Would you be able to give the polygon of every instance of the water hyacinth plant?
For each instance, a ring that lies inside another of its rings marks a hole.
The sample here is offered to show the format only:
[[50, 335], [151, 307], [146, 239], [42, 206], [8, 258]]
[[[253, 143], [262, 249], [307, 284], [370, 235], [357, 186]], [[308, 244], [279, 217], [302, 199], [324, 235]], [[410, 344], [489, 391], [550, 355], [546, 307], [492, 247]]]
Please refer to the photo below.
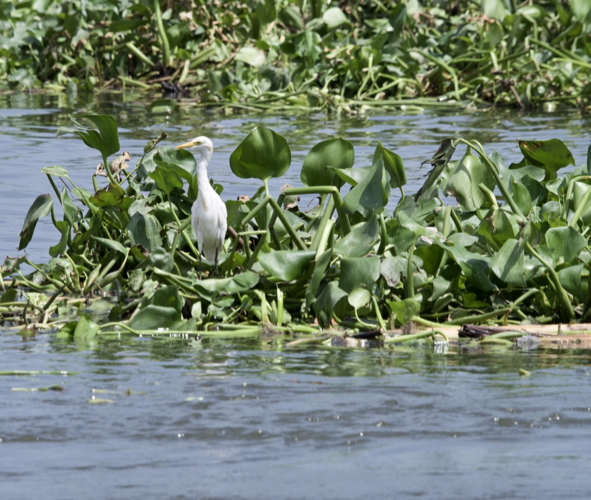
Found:
[[[189, 151], [158, 146], [164, 135], [149, 142], [132, 170], [118, 155], [120, 147], [115, 120], [107, 115], [82, 115], [73, 120], [73, 127], [59, 133], [74, 133], [100, 153], [108, 183], [101, 188], [93, 175], [93, 192], [75, 184], [61, 165], [42, 168], [55, 193], [37, 197], [26, 215], [20, 237], [19, 249], [27, 248], [39, 219], [50, 215], [60, 240], [49, 249], [51, 260], [40, 265], [23, 256], [6, 259], [1, 269], [0, 317], [4, 323], [23, 323], [32, 327], [58, 329], [60, 336], [82, 340], [110, 332], [129, 332], [133, 334], [255, 334], [265, 325], [279, 331], [316, 332], [337, 327], [384, 332], [412, 322], [432, 327], [467, 323], [510, 324], [584, 321], [589, 317], [591, 304], [589, 234], [591, 219], [591, 159], [562, 177], [558, 171], [575, 163], [571, 153], [560, 140], [518, 141], [523, 160], [507, 166], [495, 151], [488, 155], [480, 143], [459, 138], [446, 139], [430, 161], [434, 172], [415, 196], [405, 195], [406, 174], [401, 157], [378, 142], [371, 165], [356, 166], [353, 145], [343, 137], [322, 141], [308, 152], [301, 170], [302, 187], [285, 188], [276, 199], [269, 194], [267, 180], [284, 175], [292, 163], [288, 141], [268, 128], [256, 127], [229, 157], [234, 175], [261, 180], [261, 186], [248, 200], [226, 200], [229, 229], [219, 261], [219, 279], [206, 264], [203, 279], [198, 279], [198, 256], [190, 223], [191, 206], [197, 195], [195, 159]], [[307, 212], [298, 205], [299, 195], [318, 195], [319, 205]], [[385, 208], [394, 190], [400, 199], [392, 214]], [[63, 206], [63, 220], [55, 218], [54, 202]], [[458, 148], [466, 149], [459, 160], [452, 156]], [[64, 188], [58, 190], [56, 178], [63, 180]], [[25, 273], [23, 264], [34, 268]]]
[[562, 103], [588, 108], [590, 92], [589, 31], [591, 4], [586, 0], [527, 2], [492, 0], [443, 2], [438, 0], [384, 2], [320, 0], [303, 1], [271, 0], [212, 2], [173, 2], [162, 0], [114, 2], [104, 0], [24, 1], [3, 3], [0, 7], [0, 89], [11, 91], [36, 87], [74, 92], [78, 89], [121, 88], [163, 89], [191, 98], [198, 97], [199, 104], [261, 109], [319, 107], [349, 111], [361, 107], [413, 105], [423, 106], [504, 105], [527, 107], [542, 104], [550, 108]]

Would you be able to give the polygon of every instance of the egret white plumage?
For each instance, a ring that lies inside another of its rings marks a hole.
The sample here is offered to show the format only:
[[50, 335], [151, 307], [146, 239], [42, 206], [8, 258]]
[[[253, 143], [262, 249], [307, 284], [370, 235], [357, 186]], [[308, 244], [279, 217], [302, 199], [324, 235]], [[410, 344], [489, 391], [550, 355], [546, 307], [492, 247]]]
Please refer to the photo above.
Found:
[[192, 226], [196, 237], [199, 254], [199, 276], [201, 280], [202, 270], [201, 253], [209, 263], [215, 263], [216, 279], [218, 275], [218, 266], [219, 254], [222, 248], [227, 228], [227, 211], [224, 203], [209, 182], [207, 167], [213, 153], [213, 144], [209, 138], [202, 136], [175, 147], [178, 149], [191, 149], [198, 153], [197, 166], [198, 195], [192, 207]]

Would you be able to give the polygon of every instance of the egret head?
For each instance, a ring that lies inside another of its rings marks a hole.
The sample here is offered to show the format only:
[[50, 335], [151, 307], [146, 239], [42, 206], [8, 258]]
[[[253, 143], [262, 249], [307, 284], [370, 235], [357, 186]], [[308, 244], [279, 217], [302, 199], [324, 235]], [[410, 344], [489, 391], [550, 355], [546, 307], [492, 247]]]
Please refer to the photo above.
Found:
[[213, 145], [210, 139], [204, 136], [199, 136], [186, 143], [176, 146], [175, 150], [176, 149], [195, 149], [204, 159], [205, 157], [208, 161], [211, 156], [213, 152]]

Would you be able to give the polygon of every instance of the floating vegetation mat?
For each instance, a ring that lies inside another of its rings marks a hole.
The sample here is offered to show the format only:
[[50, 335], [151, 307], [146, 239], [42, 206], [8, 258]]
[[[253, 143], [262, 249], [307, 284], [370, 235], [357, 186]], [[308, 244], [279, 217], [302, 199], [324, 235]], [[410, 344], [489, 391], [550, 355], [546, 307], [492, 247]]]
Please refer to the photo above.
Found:
[[[378, 142], [371, 165], [356, 165], [353, 144], [341, 137], [320, 142], [308, 152], [301, 168], [302, 187], [285, 187], [276, 199], [269, 194], [268, 179], [284, 175], [291, 163], [291, 150], [285, 138], [264, 127], [255, 128], [232, 153], [229, 163], [235, 175], [260, 182], [260, 188], [249, 197], [225, 201], [228, 229], [219, 252], [219, 278], [212, 263], [204, 260], [200, 277], [199, 254], [191, 225], [191, 210], [198, 194], [197, 162], [189, 150], [159, 146], [165, 135], [150, 141], [132, 169], [128, 153], [121, 156], [116, 121], [108, 115], [82, 115], [59, 133], [73, 133], [101, 154], [104, 163], [92, 174], [92, 192], [75, 184], [61, 165], [42, 168], [55, 193], [39, 195], [26, 215], [20, 237], [20, 249], [27, 248], [40, 218], [50, 217], [59, 235], [46, 263], [34, 263], [26, 256], [7, 258], [1, 268], [0, 320], [3, 327], [21, 328], [23, 333], [50, 329], [65, 338], [84, 340], [108, 334], [203, 336], [233, 336], [298, 333], [300, 343], [360, 335], [387, 343], [418, 339], [445, 340], [452, 334], [442, 327], [465, 325], [514, 326], [513, 332], [523, 332], [526, 325], [586, 323], [591, 307], [589, 232], [591, 221], [591, 157], [564, 176], [557, 173], [575, 161], [561, 140], [519, 141], [522, 160], [507, 166], [494, 150], [489, 155], [480, 143], [459, 138], [445, 139], [426, 163], [432, 168], [420, 190], [412, 196], [405, 195], [406, 174], [401, 157]], [[385, 208], [394, 192], [399, 200], [392, 214]], [[522, 334], [493, 336], [498, 341], [512, 342]], [[303, 195], [318, 200], [313, 208], [301, 202]], [[62, 206], [63, 218], [58, 221], [53, 204]], [[403, 337], [393, 337], [394, 330], [405, 328]], [[453, 159], [459, 147], [465, 150], [460, 159]], [[212, 188], [221, 193], [222, 187], [212, 182]]]

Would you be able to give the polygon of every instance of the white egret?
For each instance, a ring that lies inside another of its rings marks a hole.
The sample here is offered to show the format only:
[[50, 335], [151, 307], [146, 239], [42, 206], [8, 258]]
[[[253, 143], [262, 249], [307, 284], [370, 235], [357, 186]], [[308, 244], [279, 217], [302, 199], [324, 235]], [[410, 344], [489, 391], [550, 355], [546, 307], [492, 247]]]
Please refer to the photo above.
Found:
[[201, 280], [202, 270], [201, 253], [209, 263], [215, 263], [216, 279], [218, 275], [218, 266], [219, 254], [222, 248], [227, 228], [227, 211], [224, 203], [209, 182], [207, 168], [213, 152], [213, 144], [209, 138], [201, 136], [179, 146], [175, 149], [191, 149], [198, 153], [197, 166], [198, 195], [192, 207], [192, 226], [196, 237], [199, 254], [199, 276]]

